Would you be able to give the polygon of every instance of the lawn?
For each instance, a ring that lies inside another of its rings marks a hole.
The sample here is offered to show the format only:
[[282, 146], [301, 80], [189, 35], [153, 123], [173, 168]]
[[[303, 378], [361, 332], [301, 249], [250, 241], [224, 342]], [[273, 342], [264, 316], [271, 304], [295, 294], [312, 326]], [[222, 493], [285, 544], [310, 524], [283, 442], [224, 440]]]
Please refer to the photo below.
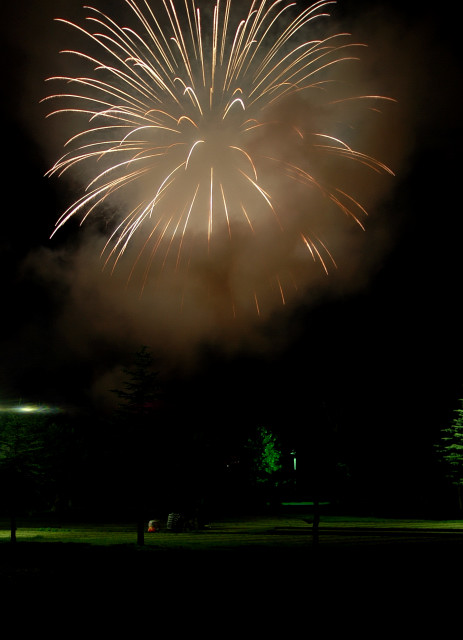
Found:
[[[176, 533], [161, 529], [159, 533], [145, 534], [145, 546], [136, 546], [136, 527], [130, 523], [72, 524], [18, 522], [17, 543], [11, 545], [7, 521], [0, 522], [0, 587], [13, 601], [20, 595], [21, 604], [44, 598], [47, 607], [60, 599], [68, 604], [74, 601], [97, 604], [102, 594], [123, 598], [137, 594], [158, 612], [172, 602], [193, 605], [203, 612], [204, 606], [225, 607], [229, 601], [242, 612], [258, 597], [268, 602], [286, 603], [290, 610], [304, 611], [308, 600], [316, 598], [326, 603], [352, 598], [355, 602], [371, 598], [376, 602], [381, 591], [382, 597], [407, 600], [410, 589], [424, 597], [431, 593], [442, 592], [463, 569], [463, 523], [459, 521], [429, 521], [326, 517], [321, 519], [318, 542], [314, 538], [310, 520], [302, 515], [283, 517], [231, 518], [213, 522], [204, 530]], [[393, 579], [395, 585], [393, 593], [388, 586]]]
[[[314, 539], [312, 524], [310, 518], [301, 513], [290, 516], [277, 516], [235, 517], [211, 522], [203, 529], [181, 532], [168, 531], [165, 521], [161, 523], [160, 531], [153, 533], [145, 532], [145, 547], [149, 550], [186, 550], [191, 551], [234, 550], [239, 549], [306, 550], [317, 542], [322, 546], [337, 546], [357, 544], [364, 546], [385, 541], [390, 543], [423, 540], [444, 540], [463, 541], [463, 520], [417, 520], [326, 516], [320, 520], [318, 539]], [[67, 543], [97, 546], [131, 546], [136, 544], [136, 531], [133, 523], [54, 523], [50, 526], [43, 522], [24, 521], [18, 521], [17, 538], [18, 544], [31, 543]], [[4, 519], [0, 524], [0, 545], [10, 541], [9, 523]]]

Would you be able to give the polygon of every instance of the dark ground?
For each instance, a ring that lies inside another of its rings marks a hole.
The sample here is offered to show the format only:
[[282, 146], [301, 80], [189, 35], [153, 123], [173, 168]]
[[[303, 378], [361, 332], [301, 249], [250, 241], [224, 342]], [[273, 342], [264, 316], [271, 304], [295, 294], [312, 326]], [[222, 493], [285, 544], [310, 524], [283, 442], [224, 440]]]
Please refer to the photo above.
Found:
[[209, 548], [206, 542], [199, 547], [191, 544], [195, 534], [168, 533], [177, 538], [172, 546], [159, 546], [155, 537], [146, 534], [143, 548], [133, 544], [95, 544], [83, 542], [55, 542], [20, 540], [12, 545], [6, 536], [0, 544], [0, 577], [3, 588], [23, 591], [47, 588], [71, 591], [85, 583], [87, 588], [122, 589], [136, 585], [145, 592], [155, 589], [180, 591], [214, 585], [226, 588], [234, 586], [243, 592], [250, 588], [264, 591], [306, 583], [321, 582], [332, 576], [331, 589], [354, 582], [379, 586], [401, 577], [416, 587], [425, 585], [432, 578], [443, 588], [453, 582], [453, 576], [460, 576], [463, 569], [463, 531], [459, 529], [392, 527], [386, 523], [372, 527], [320, 524], [318, 542], [309, 524], [306, 529], [286, 527], [270, 529], [262, 536], [262, 529], [222, 531], [227, 538], [226, 546], [218, 546], [212, 539]]
[[416, 636], [423, 631], [436, 633], [442, 638], [448, 637], [461, 611], [461, 577], [463, 566], [463, 540], [461, 534], [384, 534], [374, 539], [359, 533], [334, 539], [321, 531], [318, 546], [307, 536], [307, 546], [290, 549], [267, 545], [260, 548], [240, 546], [225, 550], [159, 550], [150, 546], [121, 545], [99, 546], [69, 543], [18, 542], [14, 547], [7, 542], [0, 544], [0, 557], [3, 613], [9, 619], [14, 608], [18, 629], [50, 632], [53, 638], [70, 631], [107, 636], [124, 628], [123, 635], [145, 634], [223, 638], [239, 635], [300, 637], [316, 631], [328, 635], [347, 632], [361, 638]]

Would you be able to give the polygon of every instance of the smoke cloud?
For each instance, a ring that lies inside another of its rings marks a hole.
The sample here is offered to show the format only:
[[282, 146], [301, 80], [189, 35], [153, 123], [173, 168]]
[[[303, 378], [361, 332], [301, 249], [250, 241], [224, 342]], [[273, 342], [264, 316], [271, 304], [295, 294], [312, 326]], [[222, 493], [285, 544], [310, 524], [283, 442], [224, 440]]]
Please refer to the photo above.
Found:
[[[79, 227], [73, 222], [55, 234], [47, 246], [31, 251], [23, 268], [54, 293], [53, 339], [61, 358], [97, 362], [93, 383], [96, 394], [106, 387], [121, 361], [141, 344], [146, 344], [166, 362], [166, 367], [192, 367], [206, 344], [230, 354], [243, 349], [259, 353], [282, 349], [290, 338], [284, 325], [297, 308], [314, 306], [329, 297], [343, 296], [365, 287], [394, 241], [401, 213], [391, 209], [392, 193], [404, 178], [417, 133], [416, 105], [425, 83], [414, 72], [420, 36], [409, 37], [406, 51], [403, 38], [408, 27], [396, 22], [393, 14], [382, 11], [352, 17], [351, 24], [337, 23], [336, 9], [332, 9], [333, 20], [323, 23], [330, 30], [351, 30], [352, 41], [369, 44], [354, 49], [360, 60], [335, 65], [325, 79], [331, 82], [319, 90], [295, 94], [268, 109], [266, 117], [283, 125], [256, 131], [249, 142], [250, 153], [260, 158], [257, 168], [259, 180], [275, 205], [276, 214], [254, 187], [230, 180], [230, 226], [223, 212], [216, 217], [208, 240], [207, 202], [200, 203], [203, 214], [184, 241], [179, 235], [181, 226], [153, 253], [157, 235], [146, 250], [142, 250], [154, 221], [148, 218], [128, 244], [115, 269], [100, 256], [110, 234], [127, 209], [134, 194], [110, 197], [101, 213]], [[27, 98], [46, 95], [38, 80], [57, 71], [73, 75], [69, 60], [54, 57], [70, 32], [55, 23], [50, 29], [51, 37], [31, 28], [34, 37], [27, 40]], [[71, 133], [69, 126], [55, 119], [43, 120], [44, 106], [32, 109], [23, 117], [40, 144], [46, 161], [54, 162], [61, 152], [59, 146]], [[378, 160], [391, 169], [395, 176], [318, 148], [310, 136], [298, 136], [300, 131], [322, 133], [344, 140], [349, 147]], [[80, 22], [79, 2], [48, 3], [42, 8], [41, 23], [53, 13]], [[89, 178], [78, 168], [61, 179], [60, 189], [69, 190], [69, 205]], [[321, 186], [294, 181], [281, 166], [308, 167]], [[179, 187], [165, 207], [183, 208], [188, 185], [180, 181]], [[357, 221], [333, 202], [324, 186], [331, 185], [342, 201], [354, 211]], [[391, 97], [395, 100], [368, 99], [337, 102], [338, 97], [358, 95]], [[238, 194], [248, 201], [247, 218], [237, 204]], [[280, 166], [265, 159], [277, 155]], [[243, 156], [239, 169], [249, 164]], [[176, 268], [182, 242], [180, 268]], [[41, 46], [40, 59], [34, 55]], [[362, 206], [353, 205], [350, 196]], [[201, 168], [200, 151], [196, 160]], [[226, 162], [218, 155], [215, 162]]]

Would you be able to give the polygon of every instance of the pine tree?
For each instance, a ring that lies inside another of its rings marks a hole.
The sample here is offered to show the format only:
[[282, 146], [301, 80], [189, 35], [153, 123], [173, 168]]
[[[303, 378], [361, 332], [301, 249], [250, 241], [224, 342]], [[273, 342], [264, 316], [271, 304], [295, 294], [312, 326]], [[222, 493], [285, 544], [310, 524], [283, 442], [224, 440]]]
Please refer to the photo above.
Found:
[[119, 410], [120, 414], [133, 416], [139, 418], [142, 416], [149, 416], [152, 412], [155, 406], [159, 396], [159, 392], [157, 380], [158, 372], [154, 370], [154, 359], [147, 346], [142, 346], [136, 354], [133, 366], [124, 368], [125, 379], [123, 385], [124, 389], [117, 389], [113, 390], [120, 400]]
[[147, 346], [142, 346], [136, 354], [133, 365], [124, 369], [125, 378], [122, 389], [114, 389], [113, 391], [121, 401], [117, 412], [122, 435], [124, 439], [124, 450], [129, 471], [131, 477], [126, 479], [131, 487], [133, 499], [136, 506], [137, 516], [137, 544], [144, 545], [144, 513], [149, 485], [150, 470], [153, 454], [152, 450], [153, 432], [156, 427], [156, 414], [159, 391], [157, 379], [158, 373], [154, 368], [154, 359]]
[[441, 429], [441, 437], [439, 442], [436, 447], [439, 457], [446, 469], [446, 476], [457, 489], [457, 493], [459, 510], [463, 512], [463, 400], [460, 400], [462, 407], [455, 410], [457, 416], [449, 427]]

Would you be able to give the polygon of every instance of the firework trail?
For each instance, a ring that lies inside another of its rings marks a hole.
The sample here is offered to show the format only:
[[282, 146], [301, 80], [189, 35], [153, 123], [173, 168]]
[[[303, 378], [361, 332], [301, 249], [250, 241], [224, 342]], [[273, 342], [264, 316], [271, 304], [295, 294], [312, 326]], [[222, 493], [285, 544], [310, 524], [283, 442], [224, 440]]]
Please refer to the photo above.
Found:
[[[58, 219], [54, 233], [75, 216], [83, 222], [98, 212], [111, 216], [112, 229], [102, 251], [104, 265], [113, 271], [130, 251], [129, 279], [136, 280], [146, 295], [149, 282], [166, 274], [198, 274], [202, 264], [219, 267], [226, 255], [235, 272], [233, 277], [248, 281], [247, 301], [238, 297], [229, 272], [217, 282], [229, 298], [229, 312], [239, 315], [241, 305], [252, 303], [255, 312], [262, 313], [263, 287], [272, 290], [279, 305], [284, 304], [299, 285], [287, 267], [288, 253], [326, 272], [336, 263], [318, 228], [319, 209], [328, 205], [363, 228], [366, 209], [344, 186], [339, 174], [349, 176], [351, 164], [379, 173], [392, 173], [383, 163], [353, 148], [347, 136], [338, 134], [339, 122], [325, 118], [326, 127], [314, 126], [309, 105], [320, 113], [354, 102], [375, 109], [390, 97], [341, 95], [333, 78], [334, 70], [357, 59], [361, 44], [352, 42], [348, 33], [332, 33], [320, 38], [318, 24], [334, 2], [320, 1], [296, 13], [295, 4], [277, 0], [253, 0], [244, 14], [234, 10], [232, 0], [216, 0], [215, 4], [192, 0], [164, 0], [152, 5], [147, 1], [125, 0], [136, 27], [123, 25], [97, 8], [86, 7], [88, 29], [61, 19], [87, 39], [87, 52], [65, 51], [76, 59], [86, 75], [56, 76], [47, 80], [66, 88], [44, 98], [55, 106], [48, 116], [67, 115], [78, 123], [65, 145], [65, 153], [50, 170], [47, 175], [84, 174], [89, 176], [82, 194]], [[326, 171], [327, 162], [336, 169]]]

